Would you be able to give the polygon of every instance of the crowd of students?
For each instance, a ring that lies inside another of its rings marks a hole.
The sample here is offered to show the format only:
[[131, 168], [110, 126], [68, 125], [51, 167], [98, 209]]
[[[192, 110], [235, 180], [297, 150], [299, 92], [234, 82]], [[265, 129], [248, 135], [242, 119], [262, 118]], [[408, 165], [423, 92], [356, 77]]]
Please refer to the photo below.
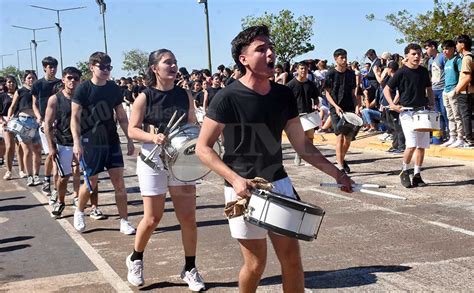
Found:
[[[428, 40], [424, 45], [427, 54], [424, 60], [421, 46], [411, 43], [405, 48], [404, 57], [386, 52], [379, 57], [372, 48], [366, 52], [369, 61], [361, 68], [357, 61], [348, 63], [348, 52], [341, 48], [334, 51], [334, 68], [328, 69], [326, 60], [306, 60], [292, 64], [278, 64], [266, 26], [255, 26], [242, 31], [232, 42], [233, 58], [236, 64], [232, 71], [221, 64], [214, 75], [208, 69], [187, 71], [184, 67], [178, 68], [176, 58], [170, 50], [162, 49], [150, 53], [147, 76], [111, 80], [112, 61], [106, 53], [94, 52], [88, 62], [93, 79], [81, 81], [82, 72], [74, 67], [66, 67], [61, 74], [61, 79], [56, 78], [58, 61], [50, 56], [43, 59], [44, 78], [37, 80], [36, 72], [27, 70], [22, 78], [20, 88], [15, 77], [8, 76], [0, 81], [0, 108], [2, 117], [0, 157], [5, 157], [5, 180], [12, 179], [13, 159], [16, 153], [20, 177], [26, 178], [26, 186], [42, 185], [42, 190], [50, 199], [52, 217], [60, 217], [64, 209], [69, 179], [73, 177], [74, 228], [81, 233], [86, 229], [85, 212], [87, 201], [91, 201], [90, 217], [97, 219], [105, 218], [98, 206], [98, 174], [107, 169], [114, 187], [116, 202], [120, 217], [120, 232], [127, 235], [136, 234], [133, 251], [126, 259], [129, 283], [138, 286], [144, 284], [143, 267], [144, 250], [163, 213], [166, 193], [170, 193], [181, 228], [185, 259], [181, 277], [194, 292], [205, 289], [204, 281], [196, 266], [197, 229], [195, 212], [196, 202], [196, 182], [181, 182], [164, 169], [159, 152], [151, 155], [151, 163], [144, 160], [156, 145], [161, 146], [166, 140], [166, 127], [173, 113], [185, 117], [179, 126], [200, 123], [202, 128], [195, 152], [207, 166], [226, 180], [225, 201], [229, 202], [239, 197], [248, 197], [253, 186], [250, 179], [262, 177], [275, 185], [274, 191], [297, 199], [282, 163], [281, 136], [284, 129], [296, 152], [295, 164], [300, 165], [302, 159], [334, 178], [344, 191], [351, 192], [353, 182], [347, 174], [352, 172], [345, 158], [355, 133], [345, 133], [339, 126], [346, 112], [362, 116], [364, 132], [375, 133], [383, 124], [394, 139], [389, 152], [404, 154], [400, 180], [404, 188], [426, 186], [421, 177], [424, 150], [430, 146], [430, 134], [415, 132], [411, 125], [412, 115], [419, 109], [431, 109], [440, 112], [444, 120], [442, 127], [446, 147], [473, 147], [471, 118], [473, 93], [471, 39], [464, 35], [442, 42], [442, 54], [437, 51], [438, 42]], [[266, 235], [269, 234], [281, 264], [284, 289], [289, 292], [302, 292], [304, 279], [297, 240], [267, 231], [237, 218], [229, 221], [232, 236], [238, 240], [244, 263], [239, 275], [239, 285], [243, 291], [255, 291], [266, 263]], [[134, 142], [141, 142], [141, 153], [137, 158], [137, 174], [144, 205], [144, 215], [136, 231], [128, 220], [127, 197], [123, 176], [124, 163], [116, 124], [121, 127], [127, 141], [127, 155], [135, 154]], [[312, 144], [315, 129], [302, 131], [299, 115], [318, 110], [322, 122], [316, 131], [321, 134], [333, 130], [337, 137], [336, 150], [336, 165], [329, 162]], [[265, 141], [252, 139], [255, 125], [265, 126], [272, 139]], [[222, 159], [212, 148], [220, 136], [225, 152]], [[35, 130], [33, 134], [13, 131], [10, 127], [13, 120], [23, 128]], [[39, 178], [42, 152], [46, 155], [44, 162], [44, 179]], [[408, 171], [413, 156], [415, 161], [413, 179]], [[84, 184], [80, 185], [80, 169], [84, 176]], [[250, 149], [259, 155], [249, 154]]]

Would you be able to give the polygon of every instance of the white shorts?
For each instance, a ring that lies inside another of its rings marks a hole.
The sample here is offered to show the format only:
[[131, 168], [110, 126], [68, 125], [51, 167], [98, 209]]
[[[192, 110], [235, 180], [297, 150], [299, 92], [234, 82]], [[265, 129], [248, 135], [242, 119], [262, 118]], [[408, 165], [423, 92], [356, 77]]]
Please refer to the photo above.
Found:
[[413, 124], [412, 115], [415, 113], [412, 111], [403, 111], [400, 115], [400, 120], [403, 131], [405, 138], [405, 144], [407, 148], [415, 148], [413, 147], [419, 148], [428, 149], [430, 145], [430, 132], [419, 132], [413, 130]]
[[44, 132], [44, 128], [42, 127], [41, 126], [38, 130], [41, 141], [43, 151], [46, 155], [49, 154], [49, 147], [48, 143], [47, 138]]
[[[243, 216], [239, 216], [228, 220], [229, 222], [229, 226], [232, 237], [238, 239], [265, 239], [268, 231], [265, 229], [249, 223], [245, 221]], [[274, 188], [272, 191], [278, 193], [288, 196], [290, 198], [296, 198], [291, 181], [289, 177], [284, 178], [273, 182]], [[226, 203], [237, 199], [237, 196], [233, 188], [226, 186], [224, 189]]]
[[61, 173], [65, 176], [70, 176], [72, 173], [73, 150], [73, 146], [68, 146], [58, 145], [56, 146], [58, 151], [59, 161], [55, 160], [58, 169], [61, 169], [62, 171]]
[[[156, 171], [142, 161], [139, 155], [137, 159], [137, 163], [136, 172], [138, 176], [139, 185], [141, 192], [141, 196], [153, 196], [165, 194], [168, 192], [168, 187], [173, 186], [196, 185], [195, 181], [188, 182], [184, 182], [180, 181], [173, 177], [171, 173], [164, 169]], [[155, 145], [153, 144], [142, 144], [141, 152], [144, 156], [148, 155]], [[158, 150], [152, 159], [153, 162], [162, 168], [163, 168], [163, 163], [159, 155], [160, 151]]]

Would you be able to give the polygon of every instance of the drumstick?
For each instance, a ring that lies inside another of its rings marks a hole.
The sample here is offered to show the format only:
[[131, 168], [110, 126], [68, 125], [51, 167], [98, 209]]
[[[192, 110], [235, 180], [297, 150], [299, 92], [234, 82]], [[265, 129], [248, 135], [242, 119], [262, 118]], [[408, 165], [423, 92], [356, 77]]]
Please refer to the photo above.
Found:
[[87, 174], [85, 166], [83, 162], [83, 158], [81, 157], [80, 161], [79, 159], [80, 166], [83, 170], [83, 174], [84, 180], [88, 189], [91, 194], [93, 191], [89, 178]]
[[169, 131], [170, 132], [174, 131], [175, 129], [178, 125], [184, 118], [186, 115], [186, 113], [183, 113], [183, 115], [179, 117], [179, 118], [171, 128]]
[[[175, 119], [177, 114], [177, 110], [175, 110], [166, 127], [163, 133], [165, 136], [168, 135], [171, 126]], [[147, 156], [145, 159], [145, 161], [151, 160], [149, 159], [152, 157], [153, 157], [157, 150], [160, 146], [161, 145], [156, 145]]]
[[[369, 184], [352, 184], [352, 188], [356, 189], [363, 188], [393, 188], [395, 187], [391, 185], [387, 185]], [[335, 187], [339, 188], [343, 186], [342, 184], [332, 183], [320, 183], [320, 186], [323, 187]]]

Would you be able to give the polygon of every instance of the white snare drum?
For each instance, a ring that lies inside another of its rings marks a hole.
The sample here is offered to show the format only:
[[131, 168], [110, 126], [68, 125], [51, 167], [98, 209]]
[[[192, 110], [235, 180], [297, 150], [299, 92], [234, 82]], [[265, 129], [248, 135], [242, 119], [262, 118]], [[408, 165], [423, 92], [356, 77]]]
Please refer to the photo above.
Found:
[[18, 118], [12, 118], [7, 124], [6, 128], [4, 129], [15, 134], [19, 135], [23, 138], [27, 139], [33, 139], [35, 136], [37, 129], [35, 128], [29, 127], [20, 122]]
[[325, 213], [323, 209], [314, 205], [283, 196], [277, 193], [261, 190], [255, 190], [252, 194], [246, 211], [244, 215], [245, 221], [264, 228], [273, 232], [302, 240], [311, 241], [316, 238], [323, 218]]
[[[177, 180], [184, 182], [194, 181], [202, 178], [207, 175], [210, 171], [200, 160], [195, 153], [196, 143], [199, 135], [200, 127], [195, 125], [191, 125], [187, 124], [174, 130], [169, 136], [164, 146], [164, 150], [165, 154], [163, 162], [165, 166]], [[220, 145], [216, 142], [213, 148], [220, 156]]]
[[413, 127], [414, 131], [423, 132], [429, 132], [437, 130], [440, 130], [440, 116], [439, 112], [432, 111], [426, 110], [421, 110], [423, 111], [418, 111], [413, 113], [412, 117], [413, 123]]
[[303, 127], [303, 130], [306, 131], [310, 130], [322, 125], [322, 123], [318, 112], [311, 112], [313, 113], [301, 114], [300, 117], [300, 121]]

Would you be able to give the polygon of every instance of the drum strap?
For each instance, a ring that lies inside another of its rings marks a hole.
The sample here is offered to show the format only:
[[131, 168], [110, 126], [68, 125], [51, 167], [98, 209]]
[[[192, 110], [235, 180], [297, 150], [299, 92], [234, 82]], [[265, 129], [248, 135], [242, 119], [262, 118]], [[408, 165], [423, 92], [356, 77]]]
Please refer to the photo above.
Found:
[[156, 171], [160, 171], [167, 168], [163, 168], [158, 165], [150, 160], [146, 160], [146, 156], [144, 155], [140, 152], [139, 155], [140, 159], [151, 168]]

